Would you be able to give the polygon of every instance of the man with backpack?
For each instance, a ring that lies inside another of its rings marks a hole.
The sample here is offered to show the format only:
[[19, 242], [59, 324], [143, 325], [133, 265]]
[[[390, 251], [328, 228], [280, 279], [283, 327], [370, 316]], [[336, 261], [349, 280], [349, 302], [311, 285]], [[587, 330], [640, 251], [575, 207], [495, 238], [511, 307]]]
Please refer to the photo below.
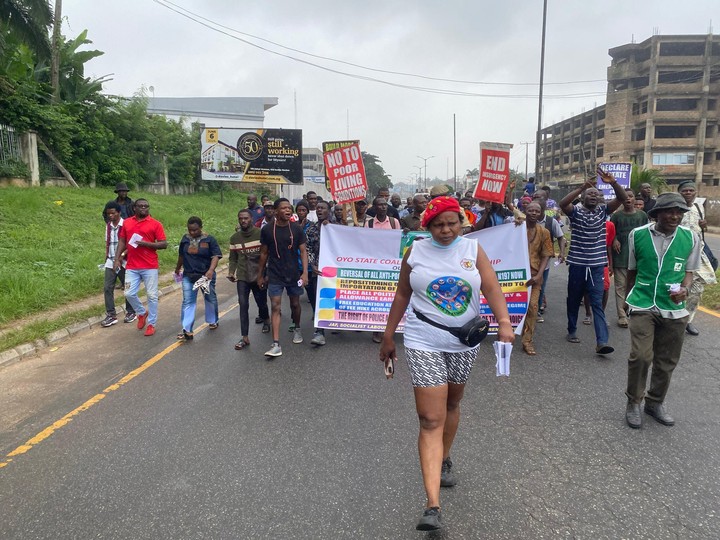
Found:
[[373, 201], [373, 209], [375, 214], [373, 218], [366, 221], [364, 227], [378, 229], [401, 229], [400, 224], [397, 219], [388, 215], [388, 206], [387, 199], [378, 196]]

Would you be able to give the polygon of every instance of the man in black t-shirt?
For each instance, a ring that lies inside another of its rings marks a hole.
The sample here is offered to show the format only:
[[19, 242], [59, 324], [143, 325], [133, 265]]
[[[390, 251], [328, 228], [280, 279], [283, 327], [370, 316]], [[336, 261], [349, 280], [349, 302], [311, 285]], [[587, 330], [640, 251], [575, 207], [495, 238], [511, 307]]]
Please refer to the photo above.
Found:
[[300, 326], [301, 310], [300, 297], [303, 293], [303, 287], [308, 286], [308, 259], [306, 247], [306, 237], [301, 226], [289, 221], [294, 210], [287, 198], [278, 198], [274, 204], [275, 214], [273, 222], [261, 229], [261, 248], [259, 264], [258, 286], [267, 288], [272, 307], [272, 326], [273, 342], [271, 347], [265, 354], [269, 359], [283, 355], [279, 342], [279, 331], [281, 320], [281, 302], [283, 290], [287, 291], [291, 307], [291, 314], [294, 325], [293, 343], [298, 344], [304, 342]]

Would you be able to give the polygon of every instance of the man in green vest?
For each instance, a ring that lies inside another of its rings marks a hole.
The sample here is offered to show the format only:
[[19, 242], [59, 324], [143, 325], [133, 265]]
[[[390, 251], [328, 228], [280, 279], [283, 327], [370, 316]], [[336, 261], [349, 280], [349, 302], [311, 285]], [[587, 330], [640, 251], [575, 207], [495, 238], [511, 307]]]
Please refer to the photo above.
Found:
[[[628, 364], [626, 421], [631, 428], [640, 428], [642, 424], [640, 405], [645, 398], [645, 412], [663, 425], [672, 426], [676, 422], [666, 411], [663, 405], [673, 371], [679, 361], [689, 314], [685, 304], [694, 273], [699, 267], [701, 246], [700, 238], [687, 228], [680, 226], [683, 216], [689, 209], [682, 196], [676, 193], [663, 193], [658, 196], [654, 206], [647, 214], [657, 222], [632, 230], [629, 236], [628, 271], [628, 304], [630, 316], [631, 349]], [[652, 364], [650, 388], [646, 393], [647, 373]]]

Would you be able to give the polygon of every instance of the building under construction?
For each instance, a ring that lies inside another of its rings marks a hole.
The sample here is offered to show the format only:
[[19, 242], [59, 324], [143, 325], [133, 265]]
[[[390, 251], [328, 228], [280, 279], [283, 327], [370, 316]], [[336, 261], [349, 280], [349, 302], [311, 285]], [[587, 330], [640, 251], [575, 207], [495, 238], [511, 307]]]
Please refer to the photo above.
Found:
[[640, 43], [631, 43], [608, 50], [612, 59], [607, 76], [608, 82], [606, 104], [547, 127], [541, 130], [538, 180], [542, 183], [573, 183], [582, 181], [595, 170], [597, 163], [630, 161], [641, 167], [660, 169], [668, 184], [676, 184], [688, 178], [706, 186], [720, 186], [720, 134], [718, 130], [720, 91], [720, 36], [706, 35], [684, 35], [664, 36], [656, 35]]

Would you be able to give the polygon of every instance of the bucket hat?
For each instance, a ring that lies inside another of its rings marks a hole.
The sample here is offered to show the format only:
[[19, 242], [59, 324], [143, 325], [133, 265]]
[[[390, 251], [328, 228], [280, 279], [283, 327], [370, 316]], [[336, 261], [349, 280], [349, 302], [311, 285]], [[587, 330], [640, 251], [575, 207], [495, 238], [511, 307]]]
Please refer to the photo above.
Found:
[[666, 193], [662, 193], [657, 197], [655, 205], [647, 213], [650, 218], [655, 218], [659, 211], [676, 208], [684, 212], [691, 210], [686, 204], [685, 199], [680, 194], [668, 192]]

